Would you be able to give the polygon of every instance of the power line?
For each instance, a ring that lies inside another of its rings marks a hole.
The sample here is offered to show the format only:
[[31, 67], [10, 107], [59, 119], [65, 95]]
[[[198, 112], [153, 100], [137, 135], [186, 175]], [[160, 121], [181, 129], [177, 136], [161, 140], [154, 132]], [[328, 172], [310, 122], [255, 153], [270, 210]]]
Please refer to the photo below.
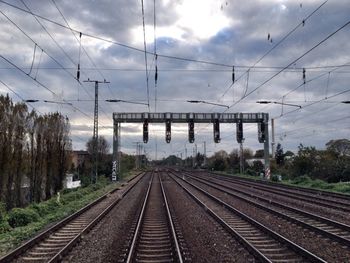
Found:
[[74, 61], [72, 59], [66, 52], [62, 47], [53, 37], [46, 28], [40, 21], [37, 17], [33, 15], [31, 9], [28, 7], [24, 1], [25, 0], [21, 0], [21, 1], [23, 4], [33, 16], [38, 23], [49, 36], [52, 40], [62, 52], [72, 63], [74, 65], [75, 65]]
[[300, 106], [302, 107], [285, 113], [277, 117], [274, 118], [277, 119], [289, 114], [296, 112], [302, 109], [304, 109], [311, 106], [321, 102], [344, 94], [350, 92], [350, 89], [345, 89], [347, 90], [342, 91], [327, 97], [313, 102], [304, 106]]
[[[81, 36], [84, 34], [81, 32], [77, 32], [77, 31], [72, 29], [69, 24], [67, 20], [60, 9], [59, 8], [55, 1], [56, 0], [52, 0], [52, 2], [60, 14], [67, 26], [66, 28], [68, 28], [71, 32], [74, 37], [78, 43], [80, 47], [79, 52], [79, 61], [80, 59], [80, 49], [82, 49], [91, 63], [92, 65], [97, 71], [103, 79], [106, 79], [102, 72], [99, 70], [94, 62], [91, 57], [86, 50], [81, 44]], [[108, 82], [107, 85], [107, 86], [112, 96], [114, 97], [114, 95]], [[80, 39], [78, 39], [74, 32], [75, 32], [79, 33], [80, 37]], [[107, 115], [107, 113], [100, 107], [103, 113]], [[80, 68], [80, 63], [79, 66]], [[90, 96], [91, 98], [91, 95]]]
[[[31, 41], [44, 52], [50, 58], [62, 69], [69, 75], [74, 79], [83, 87], [84, 91], [88, 94], [91, 99], [92, 97], [85, 88], [85, 86], [73, 75], [66, 69], [64, 67], [59, 61], [52, 56], [46, 51], [33, 39], [20, 27], [16, 23], [0, 10], [0, 13], [7, 18], [8, 21], [13, 25], [22, 33]], [[108, 116], [106, 112], [101, 108], [102, 112], [107, 116]], [[20, 70], [20, 69], [16, 64], [15, 68]], [[36, 81], [36, 77], [34, 78], [31, 77], [32, 79]], [[56, 93], [52, 94], [57, 96], [57, 94]], [[29, 12], [34, 16], [35, 17], [33, 13]], [[1, 57], [5, 59], [3, 56]], [[40, 67], [36, 68], [39, 69], [39, 68]], [[22, 70], [21, 70], [22, 72], [24, 71]]]
[[[112, 40], [97, 36], [83, 32], [64, 25], [51, 19], [45, 17], [35, 13], [31, 13], [35, 16], [49, 22], [61, 27], [64, 28], [68, 29], [76, 33], [82, 33], [84, 36], [116, 45], [135, 51], [145, 53], [145, 50], [138, 48]], [[224, 67], [232, 68], [232, 65], [221, 63], [209, 61], [194, 59], [181, 57], [162, 54], [157, 54], [158, 57], [188, 62], [192, 62], [197, 63], [210, 65]], [[3, 0], [0, 0], [0, 3], [3, 3], [16, 9], [26, 13], [30, 13], [30, 12], [26, 10], [15, 5], [9, 3]], [[153, 55], [157, 55], [152, 52], [146, 51], [146, 54]]]
[[[0, 55], [1, 58], [5, 60], [5, 61], [13, 66], [28, 77], [35, 81], [35, 82], [48, 91], [53, 95], [57, 96], [57, 94], [45, 85], [36, 79], [31, 76], [26, 74], [26, 72], [25, 72], [21, 69], [15, 64], [6, 58], [4, 56]], [[73, 105], [67, 104], [84, 115], [89, 118], [91, 118], [90, 116], [82, 111], [78, 108]], [[63, 99], [62, 100], [63, 102], [67, 102]]]
[[[329, 74], [334, 72], [340, 68], [350, 66], [350, 62], [348, 62], [346, 63], [333, 68], [332, 70], [328, 71], [313, 78], [306, 81], [305, 80], [305, 84], [308, 83], [309, 83], [322, 77]], [[284, 98], [290, 94], [304, 85], [304, 83], [302, 83], [295, 88], [284, 94], [281, 98]]]
[[312, 16], [324, 5], [329, 1], [327, 0], [326, 0], [304, 19], [298, 24], [290, 31], [279, 41], [270, 49], [261, 57], [240, 76], [236, 79], [238, 80], [233, 81], [230, 86], [226, 89], [221, 97], [221, 98], [226, 95], [227, 92], [231, 89], [234, 84], [235, 83], [239, 81], [245, 74], [248, 74], [249, 70], [256, 67], [257, 64], [262, 60], [276, 48], [293, 33], [302, 25], [304, 25], [307, 20]]
[[231, 105], [230, 108], [236, 105], [241, 101], [250, 95], [263, 86], [281, 73], [286, 69], [295, 63], [308, 54], [319, 46], [333, 36], [338, 32], [350, 24], [350, 21], [347, 22], [335, 31], [322, 40], [307, 51], [303, 53], [303, 54], [283, 68], [259, 85], [239, 100]]
[[[304, 68], [308, 71], [314, 73], [318, 73], [320, 72], [328, 74], [331, 69], [342, 67], [350, 67], [349, 63], [341, 65], [331, 65], [327, 66], [295, 68], [291, 68], [284, 70], [284, 72], [295, 73], [300, 74], [300, 70]], [[200, 69], [178, 68], [165, 68], [161, 69], [158, 69], [158, 71], [163, 72], [202, 72], [206, 73], [207, 72], [231, 72], [231, 70], [225, 69]], [[144, 69], [138, 68], [101, 68], [81, 67], [82, 70], [90, 70], [113, 71], [124, 71], [139, 72], [144, 71]], [[250, 70], [250, 72], [261, 73], [271, 73], [275, 72], [279, 69], [281, 69], [284, 67], [270, 66], [262, 66], [260, 67], [255, 67]], [[33, 66], [33, 69], [58, 70], [66, 69], [67, 70], [72, 70], [76, 68], [70, 67], [55, 67], [51, 66], [47, 67], [37, 67]], [[235, 71], [237, 72], [245, 72], [244, 68], [248, 68], [252, 66], [235, 66], [235, 68], [242, 68]], [[350, 71], [343, 70], [335, 73], [342, 73], [346, 74], [350, 73]], [[8, 67], [0, 67], [0, 70], [9, 69], [13, 69]], [[23, 69], [30, 69], [30, 67], [20, 67]]]
[[145, 23], [144, 8], [144, 4], [143, 0], [141, 0], [142, 14], [143, 33], [144, 45], [144, 50], [145, 66], [146, 80], [147, 94], [147, 98], [149, 111], [150, 111], [149, 94], [149, 83], [148, 72], [147, 55], [146, 40]]
[[157, 91], [158, 73], [158, 68], [157, 57], [158, 59], [157, 52], [157, 48], [156, 31], [156, 0], [154, 0], [153, 3], [154, 11], [153, 9], [154, 19], [154, 49], [155, 59], [154, 57], [155, 63], [155, 83], [154, 87], [155, 91], [154, 98], [154, 111], [157, 112]]
[[18, 93], [14, 90], [8, 85], [0, 79], [0, 83], [1, 83], [9, 90], [13, 93], [24, 103], [28, 105], [36, 111], [40, 113], [40, 114], [44, 114], [43, 113], [36, 109], [31, 103], [27, 102], [25, 102], [25, 99]]

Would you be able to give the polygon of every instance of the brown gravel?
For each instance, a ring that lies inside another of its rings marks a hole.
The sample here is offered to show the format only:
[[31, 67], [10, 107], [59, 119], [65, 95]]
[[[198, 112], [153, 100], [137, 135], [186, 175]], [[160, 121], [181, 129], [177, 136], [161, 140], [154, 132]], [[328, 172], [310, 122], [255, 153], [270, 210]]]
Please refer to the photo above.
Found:
[[336, 242], [332, 242], [328, 239], [308, 230], [308, 229], [298, 226], [271, 214], [261, 209], [255, 207], [243, 201], [241, 201], [220, 191], [214, 189], [201, 183], [188, 179], [190, 181], [204, 189], [209, 191], [212, 194], [231, 205], [237, 209], [258, 221], [264, 225], [275, 231], [294, 242], [329, 262], [347, 262], [350, 257], [350, 251], [348, 247], [345, 247]]
[[254, 262], [254, 258], [234, 239], [230, 237], [224, 229], [217, 223], [196, 203], [173, 181], [168, 178], [164, 178], [164, 185], [169, 201], [170, 205], [175, 212], [176, 213], [177, 221], [181, 227], [183, 236], [186, 242], [193, 262], [197, 263], [208, 262], [212, 263], [221, 262]]
[[142, 200], [141, 196], [143, 196], [147, 188], [147, 184], [150, 177], [146, 175], [114, 208], [109, 212], [107, 216], [100, 221], [83, 239], [71, 252], [65, 259], [65, 262], [91, 262], [95, 263], [100, 262], [117, 262], [123, 252], [125, 241], [134, 218], [138, 212], [141, 205]]

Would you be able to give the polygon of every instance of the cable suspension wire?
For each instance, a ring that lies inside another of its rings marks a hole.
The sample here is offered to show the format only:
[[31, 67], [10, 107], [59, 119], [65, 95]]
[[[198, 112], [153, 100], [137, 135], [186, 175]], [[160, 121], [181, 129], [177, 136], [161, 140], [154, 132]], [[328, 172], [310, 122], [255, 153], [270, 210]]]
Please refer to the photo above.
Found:
[[47, 29], [40, 21], [32, 12], [30, 8], [28, 6], [24, 1], [25, 0], [21, 0], [21, 1], [23, 4], [32, 15], [34, 18], [43, 29], [48, 35], [56, 45], [62, 52], [71, 62], [74, 66], [75, 64], [75, 62], [73, 60], [62, 47], [53, 37], [49, 32]]
[[274, 118], [276, 119], [280, 118], [284, 116], [298, 111], [306, 108], [326, 100], [342, 95], [347, 93], [350, 92], [350, 89], [347, 89], [342, 91], [327, 97], [319, 100], [317, 100], [304, 106], [300, 106], [302, 107], [294, 110], [292, 110], [287, 112], [280, 116]]
[[32, 71], [36, 55], [36, 51], [37, 45], [35, 42], [34, 47], [33, 56], [31, 66], [29, 72], [26, 74], [30, 75]]
[[279, 41], [271, 48], [261, 57], [251, 66], [242, 74], [234, 81], [230, 84], [230, 85], [224, 92], [220, 99], [225, 96], [228, 91], [232, 88], [234, 84], [240, 80], [245, 74], [248, 74], [249, 70], [250, 70], [256, 67], [257, 64], [261, 61], [275, 49], [283, 42], [293, 33], [301, 26], [304, 26], [305, 22], [306, 21], [310, 18], [324, 5], [329, 1], [327, 0], [320, 5], [311, 13], [304, 19], [298, 24], [290, 31]]
[[[54, 24], [60, 27], [68, 29], [78, 34], [81, 32], [84, 36], [116, 45], [135, 51], [144, 53], [145, 51], [145, 50], [138, 48], [109, 39], [94, 35], [84, 32], [77, 30], [53, 20], [35, 13], [33, 13], [33, 15], [39, 18]], [[174, 56], [163, 54], [157, 54], [159, 58], [164, 58], [184, 61], [210, 65], [222, 67], [226, 67], [232, 69], [232, 64], [219, 63], [217, 62], [201, 60], [182, 57]], [[12, 7], [23, 12], [28, 13], [30, 13], [28, 11], [22, 8], [7, 2], [3, 0], [0, 0], [0, 3], [2, 3]], [[155, 53], [147, 51], [146, 52], [147, 54], [155, 56]], [[243, 66], [246, 68], [252, 68], [252, 66]], [[304, 19], [304, 22], [305, 21], [311, 17], [311, 15], [308, 16], [310, 17]]]
[[[22, 33], [39, 48], [62, 69], [69, 75], [74, 79], [77, 80], [75, 76], [70, 72], [56, 59], [52, 56], [46, 51], [37, 43], [21, 28], [11, 19], [5, 14], [0, 10], [0, 13], [13, 25]], [[92, 97], [81, 83], [78, 81], [80, 84], [80, 85], [84, 87], [84, 89], [88, 95], [92, 98]], [[37, 71], [38, 73], [39, 66], [37, 67]]]
[[[23, 34], [39, 48], [42, 50], [40, 57], [39, 62], [36, 73], [34, 78], [31, 77], [32, 79], [36, 81], [37, 79], [38, 70], [40, 67], [41, 58], [43, 53], [44, 53], [51, 59], [62, 69], [69, 75], [74, 79], [78, 81], [78, 82], [83, 88], [90, 98], [92, 98], [91, 94], [87, 91], [84, 85], [78, 80], [76, 78], [73, 74], [66, 69], [65, 68], [61, 63], [46, 51], [37, 43], [20, 27], [11, 19], [5, 14], [0, 10], [0, 13], [13, 25]], [[108, 116], [106, 112], [102, 109], [101, 109], [103, 113], [107, 116]], [[21, 69], [17, 66], [16, 67], [17, 69]], [[56, 92], [55, 94], [52, 94], [57, 96]], [[34, 14], [32, 13], [31, 13], [32, 15]], [[21, 70], [22, 72], [24, 71], [22, 70]]]
[[154, 101], [154, 111], [157, 112], [157, 91], [158, 73], [158, 65], [157, 61], [158, 59], [157, 52], [157, 48], [156, 31], [156, 0], [154, 0], [153, 3], [154, 11], [153, 9], [154, 17], [154, 50], [155, 58], [154, 56], [155, 64], [155, 83], [154, 90], [155, 88]]
[[[81, 50], [83, 50], [83, 51], [91, 63], [92, 65], [97, 71], [103, 79], [106, 79], [104, 75], [97, 67], [97, 66], [82, 44], [81, 41], [82, 35], [86, 35], [79, 31], [75, 30], [72, 29], [67, 20], [58, 6], [55, 1], [56, 0], [52, 0], [52, 2], [66, 24], [66, 26], [62, 25], [64, 28], [69, 29], [72, 34], [76, 40], [79, 45], [79, 61], [78, 68], [80, 71], [80, 62]], [[113, 98], [115, 96], [108, 82], [107, 85], [107, 86]], [[108, 115], [103, 109], [99, 104], [100, 111], [101, 110], [107, 117]], [[79, 40], [78, 38], [75, 33], [79, 34]], [[92, 98], [92, 97], [89, 93], [90, 98]], [[86, 88], [83, 85], [84, 89]]]
[[[34, 81], [40, 86], [47, 90], [48, 91], [53, 95], [57, 96], [57, 94], [49, 88], [47, 86], [31, 76], [26, 74], [27, 73], [18, 67], [18, 66], [8, 59], [1, 55], [0, 54], [0, 58], [4, 59], [5, 61], [17, 69], [26, 76], [30, 78]], [[65, 105], [67, 105], [73, 108], [74, 110], [79, 112], [89, 119], [93, 119], [94, 118], [84, 112], [79, 108], [74, 105], [63, 99], [61, 100], [67, 104]], [[100, 126], [103, 128], [106, 126]]]
[[307, 51], [280, 70], [276, 73], [270, 77], [261, 84], [259, 85], [239, 100], [231, 105], [230, 108], [231, 108], [236, 105], [241, 101], [259, 89], [269, 82], [281, 73], [286, 69], [292, 65], [311, 52], [318, 47], [337, 33], [350, 24], [350, 21], [347, 22], [336, 30], [330, 34], [325, 38], [319, 42]]
[[[305, 83], [309, 83], [318, 79], [322, 77], [331, 74], [329, 73], [333, 73], [339, 69], [343, 67], [345, 67], [350, 66], [350, 62], [346, 62], [348, 63], [345, 63], [336, 67], [331, 70], [314, 77], [314, 78], [309, 79], [305, 81]], [[304, 85], [304, 82], [302, 82], [302, 83], [293, 89], [284, 94], [281, 98], [282, 99], [289, 95]], [[327, 90], [328, 88], [328, 83], [327, 85]]]
[[27, 102], [25, 102], [25, 99], [18, 93], [14, 90], [8, 85], [0, 79], [0, 83], [4, 85], [4, 86], [18, 97], [21, 101], [22, 102], [28, 105], [33, 109], [39, 113], [43, 115], [43, 113], [36, 109], [31, 103]]
[[148, 71], [147, 54], [146, 40], [145, 23], [144, 7], [144, 3], [143, 0], [141, 0], [142, 14], [143, 33], [144, 45], [144, 52], [145, 64], [146, 82], [147, 94], [148, 108], [150, 112], [149, 94], [149, 82]]
[[[315, 67], [291, 68], [285, 70], [284, 72], [300, 74], [300, 70], [304, 68], [310, 72], [314, 73], [318, 73], [320, 72], [329, 74], [330, 69], [341, 67], [350, 67], [350, 64], [345, 65], [334, 65]], [[164, 68], [162, 69], [158, 69], [159, 72], [204, 72], [202, 73], [211, 72], [231, 72], [231, 70], [225, 69], [204, 69], [172, 68]], [[133, 71], [139, 72], [144, 71], [144, 69], [138, 68], [100, 68], [84, 67], [80, 67], [81, 70], [90, 70], [113, 71], [128, 71], [135, 72]], [[263, 66], [261, 67], [255, 67], [249, 71], [251, 72], [262, 73], [273, 73], [280, 69], [284, 67], [273, 67]], [[52, 70], [61, 70], [61, 67], [55, 67], [49, 66], [51, 67], [42, 67], [39, 69]], [[350, 71], [343, 70], [336, 73], [340, 73], [349, 74]], [[72, 70], [76, 69], [76, 67], [63, 67], [67, 70]], [[247, 68], [250, 66], [237, 66], [236, 67]], [[13, 69], [6, 67], [0, 67], [0, 69]], [[239, 71], [245, 72], [245, 70], [237, 70], [234, 72], [241, 72]], [[26, 69], [31, 69], [28, 67], [20, 67]], [[154, 60], [153, 58], [151, 66], [153, 66]], [[33, 69], [37, 69], [37, 67], [33, 66]], [[256, 70], [258, 69], [267, 69], [265, 70]], [[319, 69], [325, 69], [323, 70], [317, 70]]]

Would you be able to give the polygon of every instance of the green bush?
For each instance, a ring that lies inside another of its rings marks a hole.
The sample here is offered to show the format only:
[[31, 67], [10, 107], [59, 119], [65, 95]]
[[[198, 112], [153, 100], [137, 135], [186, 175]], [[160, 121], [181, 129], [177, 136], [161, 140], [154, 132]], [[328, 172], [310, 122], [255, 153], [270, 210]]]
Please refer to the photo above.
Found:
[[15, 208], [11, 210], [8, 215], [8, 223], [11, 227], [16, 228], [14, 227], [24, 226], [32, 222], [35, 222], [39, 220], [39, 216], [37, 212], [33, 209], [29, 208], [25, 209], [19, 208]]
[[5, 203], [1, 202], [0, 203], [0, 223], [4, 220], [4, 216], [6, 213], [6, 207]]
[[275, 174], [271, 176], [271, 181], [275, 182], [279, 182], [279, 178], [277, 174], [276, 176]]
[[294, 184], [298, 184], [296, 185], [300, 184], [302, 185], [312, 181], [312, 180], [309, 176], [303, 175], [304, 176], [295, 177], [297, 178], [293, 179], [292, 183]]
[[7, 221], [3, 220], [5, 221], [0, 222], [0, 234], [8, 232], [12, 229], [11, 228]]

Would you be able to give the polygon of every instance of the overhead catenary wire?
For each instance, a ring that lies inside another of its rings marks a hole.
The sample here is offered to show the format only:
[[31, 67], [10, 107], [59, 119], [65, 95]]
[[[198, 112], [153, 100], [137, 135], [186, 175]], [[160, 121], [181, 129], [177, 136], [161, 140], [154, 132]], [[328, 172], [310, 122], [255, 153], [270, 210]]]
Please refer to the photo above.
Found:
[[25, 99], [18, 93], [7, 84], [3, 81], [0, 78], [0, 83], [4, 85], [4, 86], [18, 97], [21, 101], [22, 102], [28, 105], [33, 109], [38, 112], [38, 113], [43, 114], [43, 113], [36, 109], [32, 104], [33, 103], [25, 102]]
[[[25, 71], [24, 71], [11, 61], [3, 56], [1, 55], [0, 54], [0, 58], [4, 59], [5, 61], [17, 69], [26, 76], [30, 78], [40, 86], [48, 91], [53, 95], [57, 96], [57, 94], [52, 90], [44, 84], [39, 81], [31, 76], [27, 75]], [[71, 103], [64, 99], [61, 100], [66, 103], [66, 105], [71, 107], [76, 111], [80, 113], [86, 117], [93, 120], [93, 117], [92, 117]], [[103, 128], [105, 128], [105, 126], [100, 126]]]
[[26, 74], [30, 75], [32, 71], [36, 55], [36, 51], [37, 45], [35, 42], [34, 47], [33, 56], [31, 66], [29, 72]]
[[231, 108], [236, 105], [241, 101], [259, 89], [269, 82], [281, 73], [286, 69], [304, 57], [322, 44], [326, 41], [332, 37], [337, 33], [350, 24], [350, 21], [348, 21], [336, 30], [323, 39], [311, 48], [298, 57], [276, 73], [270, 77], [247, 94], [239, 100], [231, 105], [230, 108]]
[[47, 29], [40, 21], [32, 12], [31, 10], [28, 6], [24, 1], [25, 0], [21, 0], [21, 1], [23, 4], [38, 23], [48, 35], [51, 39], [62, 52], [73, 64], [74, 66], [75, 64], [73, 60], [62, 47], [54, 38]]
[[[62, 18], [66, 24], [66, 26], [62, 25], [64, 28], [69, 29], [72, 34], [76, 40], [79, 45], [79, 70], [80, 68], [80, 62], [81, 50], [83, 50], [83, 51], [91, 63], [92, 65], [97, 71], [103, 79], [107, 79], [106, 78], [103, 73], [99, 70], [97, 66], [82, 44], [81, 41], [82, 36], [84, 35], [87, 36], [83, 32], [75, 30], [72, 29], [67, 20], [60, 9], [55, 1], [56, 0], [51, 0], [55, 7], [58, 11]], [[107, 86], [112, 96], [114, 97], [114, 94], [108, 82], [107, 85]], [[75, 33], [77, 33], [79, 36], [79, 40], [78, 38]], [[101, 107], [100, 107], [104, 114], [106, 114]]]
[[157, 44], [156, 27], [156, 0], [154, 0], [153, 3], [154, 11], [153, 9], [154, 19], [154, 49], [155, 71], [155, 82], [154, 91], [155, 89], [154, 98], [154, 111], [157, 112], [157, 93], [158, 75], [158, 63], [157, 48]]
[[[304, 25], [307, 20], [311, 18], [314, 14], [328, 2], [328, 0], [326, 0], [320, 5], [304, 19], [299, 23], [291, 30], [279, 41], [271, 48], [262, 56], [251, 66], [233, 82], [228, 87], [221, 96], [220, 99], [225, 96], [228, 91], [232, 88], [234, 84], [240, 80], [245, 74], [248, 74], [249, 70], [250, 70], [256, 67], [256, 65], [266, 57], [292, 34], [302, 25]], [[271, 41], [272, 43], [272, 38]]]
[[143, 32], [144, 52], [145, 66], [146, 80], [147, 98], [149, 111], [150, 111], [149, 94], [149, 82], [148, 71], [147, 54], [146, 36], [145, 23], [144, 5], [144, 1], [142, 0], [141, 0], [142, 18]]
[[155, 51], [154, 53], [156, 53]]
[[[236, 82], [237, 82], [246, 74], [252, 69], [262, 60], [276, 48], [286, 39], [298, 28], [302, 25], [303, 27], [306, 21], [312, 17], [316, 12], [328, 2], [328, 0], [326, 0], [320, 5], [311, 13], [290, 31], [279, 41], [269, 50], [261, 57], [250, 67], [233, 82], [231, 83], [218, 100], [219, 102], [233, 86]], [[259, 87], [253, 90], [247, 94], [245, 93], [243, 97], [237, 101], [233, 102], [228, 109], [227, 108], [224, 112], [231, 108], [239, 103], [248, 96], [264, 85], [274, 77], [278, 75], [283, 71], [287, 69], [289, 66], [288, 67], [284, 67], [280, 70], [269, 80], [265, 83], [264, 83]], [[206, 129], [210, 126], [208, 125], [203, 129]], [[213, 107], [211, 111], [214, 109]], [[292, 62], [291, 65], [293, 64]]]
[[[211, 72], [232, 72], [232, 69], [216, 69], [212, 68], [206, 69], [177, 68], [163, 68], [157, 70], [160, 72], [204, 72], [202, 73]], [[342, 67], [350, 67], [349, 63], [344, 65], [334, 65], [311, 67], [303, 67], [310, 72], [316, 73], [320, 73], [320, 72], [328, 74], [331, 69]], [[84, 67], [80, 67], [81, 70], [90, 70], [113, 71], [124, 71], [139, 72], [144, 71], [144, 68], [106, 68]], [[260, 67], [255, 67], [249, 70], [250, 72], [263, 73], [273, 73], [280, 69], [284, 67], [270, 66], [262, 66]], [[294, 73], [299, 74], [303, 68], [288, 68], [284, 72]], [[45, 67], [40, 67], [40, 69], [51, 70], [60, 70], [64, 69], [60, 67], [47, 66]], [[242, 69], [236, 69], [235, 72], [245, 72], [245, 68], [249, 68], [251, 66], [245, 66], [235, 66]], [[350, 71], [343, 70], [335, 73], [349, 74]], [[74, 67], [63, 67], [67, 70], [72, 70], [77, 69]], [[0, 67], [0, 71], [2, 69], [12, 69], [7, 67]], [[21, 67], [24, 69], [29, 69], [29, 67]], [[37, 69], [37, 66], [33, 66], [33, 69]]]
[[[54, 24], [60, 27], [68, 29], [78, 34], [81, 32], [84, 36], [116, 45], [135, 51], [145, 53], [144, 49], [137, 48], [132, 46], [109, 39], [91, 34], [75, 29], [43, 16], [35, 13], [32, 14], [37, 17], [44, 20]], [[232, 64], [228, 64], [211, 61], [202, 60], [182, 57], [163, 54], [158, 54], [157, 54], [159, 58], [164, 58], [178, 60], [187, 62], [191, 62], [210, 65], [222, 67], [226, 67], [232, 69]], [[12, 7], [23, 12], [28, 13], [28, 11], [22, 8], [7, 2], [3, 0], [0, 0], [0, 3], [2, 3]], [[325, 1], [322, 5], [317, 8], [313, 13], [308, 16], [308, 19], [320, 8], [328, 1]], [[152, 55], [156, 55], [152, 52], [146, 51], [147, 54]], [[252, 68], [252, 66], [244, 66], [247, 68]], [[236, 64], [235, 67], [239, 67]]]
[[[350, 66], [350, 62], [347, 62], [343, 64], [335, 67], [331, 70], [314, 77], [305, 81], [305, 84], [309, 83], [318, 79], [319, 79], [328, 74], [329, 75], [330, 73], [334, 73], [339, 69], [343, 67], [345, 67]], [[304, 82], [301, 83], [301, 84], [297, 86], [293, 89], [285, 93], [281, 98], [286, 97], [304, 85]]]
[[303, 106], [300, 108], [293, 110], [287, 112], [282, 115], [275, 118], [276, 119], [280, 118], [284, 116], [298, 111], [314, 105], [323, 101], [339, 96], [347, 93], [350, 92], [350, 89], [347, 89], [340, 92], [334, 94], [325, 98], [323, 98], [319, 100], [313, 101], [313, 102]]
[[[37, 47], [41, 49], [41, 53], [36, 73], [34, 78], [31, 78], [36, 81], [37, 79], [38, 71], [40, 67], [41, 57], [42, 59], [42, 54], [44, 53], [51, 59], [63, 70], [74, 79], [76, 80], [76, 77], [70, 72], [56, 59], [46, 51], [32, 38], [17, 24], [9, 17], [4, 13], [0, 10], [0, 13], [13, 25], [23, 34], [31, 41], [37, 45]], [[91, 94], [89, 94], [84, 85], [79, 81], [78, 81], [88, 95], [92, 98]], [[107, 116], [106, 112], [101, 109], [103, 113]], [[17, 66], [16, 67], [17, 69], [21, 69]], [[21, 70], [22, 72], [24, 71], [22, 70]], [[56, 95], [58, 94], [53, 94]]]

